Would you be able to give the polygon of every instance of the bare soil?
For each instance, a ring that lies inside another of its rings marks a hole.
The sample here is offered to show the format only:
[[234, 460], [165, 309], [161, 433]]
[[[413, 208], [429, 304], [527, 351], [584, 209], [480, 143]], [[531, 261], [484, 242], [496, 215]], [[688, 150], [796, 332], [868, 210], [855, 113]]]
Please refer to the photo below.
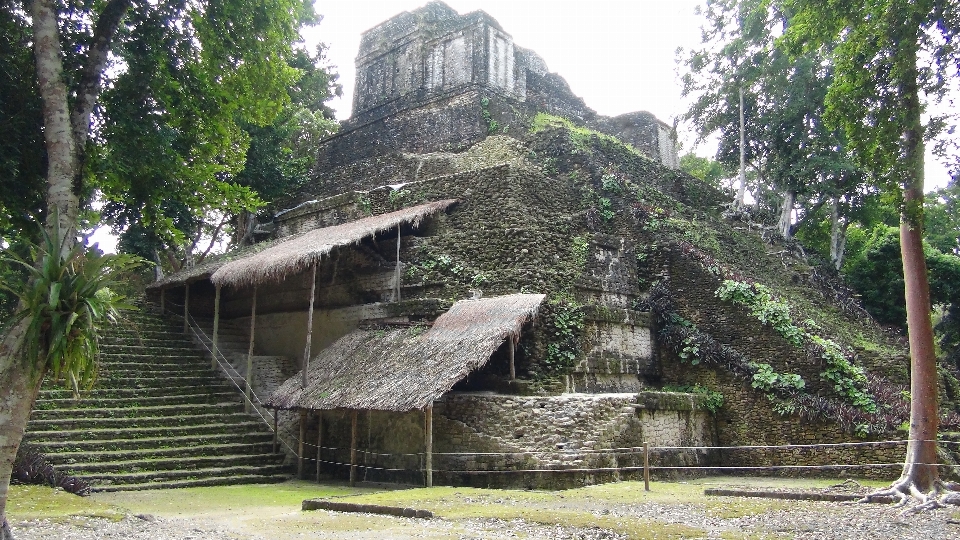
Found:
[[[552, 492], [441, 487], [429, 489], [400, 489], [377, 486], [352, 489], [347, 486], [294, 481], [278, 485], [242, 486], [102, 494], [83, 499], [45, 488], [14, 486], [8, 508], [15, 535], [20, 539], [246, 539], [280, 540], [306, 538], [329, 539], [497, 539], [502, 538], [551, 539], [792, 539], [935, 539], [960, 538], [960, 509], [942, 509], [909, 516], [888, 505], [703, 496], [704, 488], [719, 488], [826, 493], [868, 490], [876, 485], [829, 487], [839, 481], [710, 478], [681, 483], [653, 483], [648, 493], [642, 483], [626, 482]], [[431, 510], [437, 517], [430, 519], [300, 510], [301, 500], [319, 497], [366, 504], [390, 505]]]

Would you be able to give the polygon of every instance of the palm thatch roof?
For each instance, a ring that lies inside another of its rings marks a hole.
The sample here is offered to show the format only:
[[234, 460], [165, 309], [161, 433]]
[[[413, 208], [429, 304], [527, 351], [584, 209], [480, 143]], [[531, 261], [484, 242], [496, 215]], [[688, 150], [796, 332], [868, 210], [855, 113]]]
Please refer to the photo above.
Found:
[[258, 243], [225, 253], [206, 257], [202, 262], [193, 266], [184, 268], [179, 271], [170, 274], [148, 285], [146, 289], [165, 289], [207, 279], [220, 268], [230, 262], [253, 255], [278, 244], [288, 239], [281, 239]]
[[544, 298], [543, 294], [514, 294], [479, 300], [465, 300], [458, 302], [426, 331], [421, 327], [403, 327], [358, 329], [340, 339], [322, 351], [309, 365], [307, 387], [301, 387], [302, 372], [286, 381], [267, 401], [267, 406], [275, 408], [319, 410], [340, 408], [365, 410], [404, 411], [422, 408], [447, 392], [459, 381], [485, 364], [506, 339], [517, 339], [523, 325], [534, 318]]
[[316, 229], [277, 244], [252, 256], [232, 261], [216, 270], [210, 277], [214, 285], [240, 287], [252, 286], [271, 281], [276, 282], [287, 276], [298, 274], [331, 253], [335, 248], [355, 244], [378, 233], [407, 224], [418, 227], [423, 218], [442, 212], [457, 201], [453, 198], [420, 205], [381, 215], [368, 217], [340, 225]]

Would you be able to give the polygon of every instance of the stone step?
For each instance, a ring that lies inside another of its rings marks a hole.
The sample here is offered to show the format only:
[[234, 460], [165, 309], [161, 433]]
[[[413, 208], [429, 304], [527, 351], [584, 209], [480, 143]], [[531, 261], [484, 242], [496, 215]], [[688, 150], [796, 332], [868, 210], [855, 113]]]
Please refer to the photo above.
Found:
[[133, 406], [184, 405], [210, 403], [242, 403], [242, 399], [236, 390], [231, 391], [187, 394], [168, 396], [132, 396], [120, 398], [84, 398], [76, 400], [71, 398], [63, 399], [38, 399], [35, 404], [34, 411], [40, 410], [69, 409], [73, 410], [80, 409], [116, 408], [128, 405]]
[[237, 401], [221, 403], [179, 404], [168, 404], [145, 406], [134, 406], [107, 408], [99, 408], [34, 410], [31, 415], [30, 422], [56, 420], [72, 421], [80, 417], [86, 420], [103, 419], [119, 420], [168, 417], [173, 418], [177, 417], [218, 414], [236, 414], [240, 407]]
[[189, 376], [181, 376], [177, 375], [163, 376], [145, 373], [143, 376], [135, 377], [124, 376], [116, 377], [103, 377], [118, 385], [128, 388], [174, 388], [178, 386], [204, 386], [210, 384], [216, 384], [221, 382], [210, 373], [205, 375]]
[[195, 469], [131, 472], [101, 473], [85, 474], [81, 476], [86, 480], [99, 486], [113, 486], [121, 484], [140, 484], [152, 482], [164, 482], [174, 480], [188, 480], [215, 477], [222, 477], [240, 475], [253, 475], [272, 476], [287, 472], [283, 465], [259, 466], [245, 466], [215, 467]]
[[[242, 413], [242, 391], [211, 368], [208, 354], [192, 334], [184, 334], [182, 321], [159, 315], [150, 307], [128, 315], [125, 321], [104, 330], [100, 343], [99, 376], [94, 387], [75, 400], [62, 381], [45, 381], [23, 440], [37, 446], [59, 470], [90, 482], [96, 491], [132, 490], [207, 485], [280, 482], [290, 479], [282, 465], [284, 454], [273, 454], [273, 435], [267, 423], [257, 415]], [[245, 330], [224, 325], [218, 335], [218, 346], [228, 355], [245, 354], [249, 343]]]
[[161, 449], [181, 450], [188, 451], [193, 448], [219, 444], [246, 445], [272, 444], [272, 433], [264, 431], [240, 431], [236, 433], [218, 433], [171, 436], [112, 439], [107, 438], [88, 440], [76, 440], [40, 441], [34, 443], [43, 451], [54, 455], [72, 452], [80, 453], [89, 452], [93, 453], [114, 451], [123, 452], [147, 451]]
[[129, 361], [124, 359], [120, 359], [103, 362], [100, 365], [102, 371], [109, 373], [129, 372], [133, 373], [140, 372], [163, 371], [177, 371], [200, 372], [210, 373], [211, 370], [209, 361], [201, 363], [195, 361], [189, 361], [185, 360], [179, 361], [162, 358], [155, 362], [148, 363]]
[[236, 423], [215, 423], [168, 426], [104, 428], [68, 429], [49, 431], [35, 431], [32, 426], [28, 426], [24, 439], [30, 442], [39, 441], [87, 441], [117, 439], [135, 439], [151, 437], [174, 437], [190, 435], [203, 435], [234, 434], [265, 429], [265, 424], [261, 421], [250, 420]]
[[228, 455], [209, 455], [166, 457], [139, 459], [126, 459], [110, 462], [94, 462], [67, 464], [62, 464], [62, 470], [69, 474], [88, 478], [101, 474], [110, 474], [116, 471], [124, 471], [136, 473], [143, 472], [180, 472], [195, 471], [201, 469], [239, 467], [274, 467], [281, 466], [285, 457], [281, 454], [240, 454]]
[[48, 452], [46, 456], [49, 462], [56, 466], [61, 465], [69, 466], [74, 464], [105, 463], [154, 459], [193, 457], [204, 456], [243, 455], [269, 455], [282, 457], [282, 455], [272, 453], [273, 446], [271, 440], [252, 443], [201, 444], [187, 447], [161, 447], [112, 450]]
[[234, 412], [223, 414], [203, 414], [107, 418], [97, 418], [79, 417], [30, 420], [28, 426], [31, 431], [38, 433], [84, 430], [108, 430], [123, 427], [130, 429], [140, 429], [168, 427], [182, 428], [196, 426], [210, 425], [219, 421], [227, 425], [239, 424], [252, 416], [248, 414]]
[[197, 351], [192, 351], [186, 354], [179, 354], [175, 352], [163, 351], [147, 352], [141, 352], [107, 353], [101, 354], [101, 359], [106, 363], [118, 361], [133, 362], [140, 362], [146, 365], [156, 362], [161, 363], [173, 361], [180, 363], [185, 363], [192, 362], [199, 365], [208, 358]]
[[95, 485], [90, 489], [94, 492], [109, 492], [149, 490], [215, 486], [221, 485], [264, 484], [281, 483], [291, 480], [291, 476], [287, 474], [279, 474], [275, 475], [242, 475], [220, 476], [211, 475], [203, 478], [170, 480], [155, 482], [106, 485]]
[[216, 376], [209, 365], [188, 364], [159, 366], [139, 365], [128, 363], [124, 366], [104, 366], [98, 376], [98, 383], [102, 385], [107, 381], [120, 380], [134, 380], [164, 378], [169, 380], [174, 378], [181, 379], [185, 377], [190, 378], [207, 379], [211, 382], [216, 382]]
[[[235, 386], [221, 379], [214, 379], [216, 383], [185, 385], [165, 388], [161, 387], [146, 388], [126, 387], [119, 388], [113, 387], [95, 388], [86, 392], [83, 392], [80, 399], [127, 399], [144, 397], [177, 396], [197, 394], [206, 391], [221, 393], [226, 392], [237, 392]], [[73, 399], [72, 393], [69, 389], [47, 387], [40, 390], [38, 399]]]

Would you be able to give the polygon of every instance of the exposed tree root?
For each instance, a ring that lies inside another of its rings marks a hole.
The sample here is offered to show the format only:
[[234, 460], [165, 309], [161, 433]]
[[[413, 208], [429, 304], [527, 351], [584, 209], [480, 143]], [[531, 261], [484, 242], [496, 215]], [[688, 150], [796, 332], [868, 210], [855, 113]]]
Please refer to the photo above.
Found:
[[906, 507], [900, 515], [908, 515], [944, 507], [950, 505], [960, 505], [960, 485], [953, 483], [948, 483], [938, 480], [934, 488], [930, 491], [925, 493], [919, 489], [911, 478], [907, 477], [900, 479], [889, 487], [871, 493], [862, 498], [859, 502], [868, 503], [892, 499], [896, 501], [894, 507]]
[[842, 482], [829, 487], [834, 488], [841, 488], [852, 487], [859, 488], [864, 487], [860, 483], [850, 477]]

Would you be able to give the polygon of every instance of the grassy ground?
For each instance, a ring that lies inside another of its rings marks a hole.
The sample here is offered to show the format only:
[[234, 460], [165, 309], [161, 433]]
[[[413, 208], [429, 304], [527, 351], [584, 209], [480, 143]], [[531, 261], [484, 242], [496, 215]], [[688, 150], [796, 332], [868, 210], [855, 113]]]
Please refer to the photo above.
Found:
[[[736, 499], [702, 496], [705, 488], [730, 486], [814, 488], [833, 484], [836, 480], [736, 479], [708, 478], [676, 483], [654, 483], [648, 493], [639, 482], [622, 482], [562, 491], [533, 491], [443, 487], [403, 489], [376, 487], [351, 488], [341, 485], [293, 481], [277, 485], [254, 485], [96, 494], [86, 499], [42, 487], [11, 486], [8, 514], [13, 522], [40, 518], [68, 521], [82, 515], [119, 520], [123, 515], [151, 515], [166, 519], [185, 519], [204, 527], [226, 529], [241, 536], [259, 536], [281, 540], [304, 537], [329, 538], [497, 538], [504, 526], [521, 532], [520, 536], [540, 537], [537, 532], [558, 527], [574, 530], [604, 529], [635, 539], [723, 538], [727, 539], [788, 538], [792, 535], [757, 529], [742, 529], [738, 523], [768, 514], [774, 514], [796, 506], [796, 502], [765, 499]], [[410, 507], [431, 510], [440, 519], [422, 520], [318, 511], [304, 512], [300, 510], [302, 500], [323, 497], [349, 502]], [[836, 511], [835, 507], [824, 507], [824, 512]]]

